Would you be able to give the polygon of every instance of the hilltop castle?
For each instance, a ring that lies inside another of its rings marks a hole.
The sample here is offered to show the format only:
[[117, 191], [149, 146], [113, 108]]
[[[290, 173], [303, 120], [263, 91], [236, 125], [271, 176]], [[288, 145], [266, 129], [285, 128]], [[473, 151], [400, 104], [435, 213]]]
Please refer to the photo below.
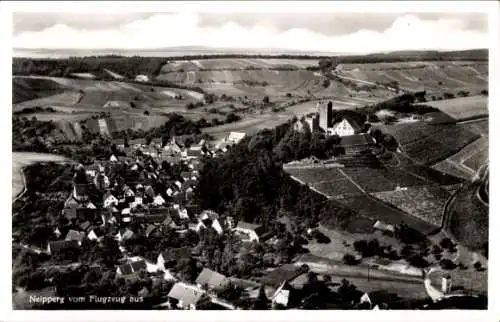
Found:
[[302, 130], [306, 123], [311, 131], [323, 130], [328, 135], [348, 136], [358, 134], [361, 130], [360, 124], [348, 117], [335, 118], [333, 104], [330, 100], [328, 103], [318, 102], [316, 106], [316, 110], [314, 114], [306, 117], [303, 121], [298, 121], [295, 128], [300, 131]]

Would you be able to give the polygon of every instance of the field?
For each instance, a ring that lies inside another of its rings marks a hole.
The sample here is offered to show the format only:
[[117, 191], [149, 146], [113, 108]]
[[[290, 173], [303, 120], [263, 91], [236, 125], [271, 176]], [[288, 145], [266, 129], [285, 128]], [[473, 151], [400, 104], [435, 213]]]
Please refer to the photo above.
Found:
[[443, 209], [450, 195], [448, 191], [439, 187], [424, 187], [420, 188], [409, 188], [405, 190], [385, 192], [373, 193], [373, 196], [406, 212], [433, 225], [440, 226], [442, 221]]
[[22, 168], [34, 163], [39, 162], [43, 162], [54, 161], [56, 162], [65, 160], [65, 158], [60, 156], [48, 154], [39, 153], [23, 152], [12, 152], [12, 198], [14, 198], [24, 189], [24, 184], [22, 174]]
[[361, 215], [381, 221], [387, 224], [397, 225], [403, 223], [425, 234], [435, 231], [439, 226], [430, 223], [404, 212], [377, 199], [366, 195], [359, 196], [341, 199], [337, 200], [347, 206]]
[[431, 93], [441, 94], [445, 91], [452, 91], [465, 90], [474, 94], [488, 87], [488, 62], [470, 62], [462, 61], [458, 62], [446, 61], [434, 62], [407, 62], [387, 63], [365, 64], [341, 64], [337, 71], [342, 75], [356, 79], [377, 83], [389, 83], [394, 81], [398, 82], [401, 88], [405, 88], [413, 90], [425, 90]]
[[384, 125], [381, 126], [382, 131], [389, 133], [398, 141], [403, 151], [412, 159], [422, 164], [432, 164], [443, 160], [457, 152], [470, 143], [477, 139], [480, 136], [457, 125], [453, 124], [443, 125], [445, 124], [434, 125], [424, 121], [417, 122], [404, 124]]
[[425, 104], [439, 109], [444, 112], [450, 115], [454, 118], [458, 120], [481, 116], [488, 115], [488, 96], [481, 95], [477, 96], [463, 97], [458, 98], [429, 102]]
[[243, 70], [247, 68], [260, 68], [264, 69], [273, 68], [299, 68], [304, 69], [307, 67], [317, 66], [318, 61], [314, 59], [309, 60], [303, 59], [260, 59], [256, 58], [246, 59], [218, 58], [220, 59], [209, 59], [185, 61], [172, 61], [162, 67], [162, 73], [185, 71], [214, 70], [220, 70], [239, 69]]
[[488, 135], [489, 131], [489, 121], [490, 120], [486, 119], [484, 120], [470, 121], [459, 124], [459, 126], [463, 129], [467, 130], [480, 135]]

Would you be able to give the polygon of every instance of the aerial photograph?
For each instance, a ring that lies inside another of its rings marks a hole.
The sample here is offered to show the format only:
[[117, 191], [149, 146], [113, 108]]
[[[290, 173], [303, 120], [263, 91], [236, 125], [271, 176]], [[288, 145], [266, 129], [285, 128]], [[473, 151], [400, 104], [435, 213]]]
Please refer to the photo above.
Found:
[[488, 310], [489, 171], [489, 42], [488, 13], [442, 12], [288, 12], [284, 5], [281, 12], [218, 12], [214, 11], [126, 12], [13, 12], [12, 17], [12, 310]]

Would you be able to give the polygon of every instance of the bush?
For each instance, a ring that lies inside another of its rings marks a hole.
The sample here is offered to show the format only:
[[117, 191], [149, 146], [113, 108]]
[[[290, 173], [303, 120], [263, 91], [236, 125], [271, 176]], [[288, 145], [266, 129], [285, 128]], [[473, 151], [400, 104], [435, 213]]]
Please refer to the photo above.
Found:
[[144, 115], [150, 115], [150, 112], [147, 110], [145, 110], [144, 113]]
[[455, 95], [452, 93], [447, 92], [443, 93], [444, 100], [445, 99], [451, 99], [455, 98]]
[[193, 109], [195, 108], [195, 104], [191, 102], [187, 104], [186, 107], [188, 110]]
[[481, 93], [481, 95], [488, 96], [489, 95], [488, 90], [482, 90]]
[[270, 102], [269, 96], [265, 96], [262, 101], [263, 101], [264, 104], [269, 104]]
[[343, 258], [343, 262], [347, 265], [357, 265], [359, 262], [355, 257], [354, 255], [350, 254], [344, 254]]
[[474, 266], [474, 268], [478, 271], [480, 271], [482, 267], [481, 263], [478, 261], [476, 261], [473, 266]]
[[429, 263], [420, 255], [412, 255], [408, 260], [409, 264], [415, 267], [420, 268], [424, 268], [429, 266]]
[[440, 265], [442, 269], [448, 270], [452, 270], [456, 268], [456, 264], [452, 261], [448, 259], [443, 259], [440, 261]]
[[441, 240], [440, 245], [443, 249], [451, 249], [455, 247], [455, 245], [451, 240], [450, 238], [446, 237]]
[[314, 230], [312, 234], [313, 235], [313, 239], [314, 237], [318, 243], [323, 244], [327, 244], [331, 242], [330, 238], [329, 238], [325, 235], [319, 231], [318, 230]]
[[287, 97], [289, 98], [293, 96], [292, 95], [291, 93], [287, 93], [286, 96]]

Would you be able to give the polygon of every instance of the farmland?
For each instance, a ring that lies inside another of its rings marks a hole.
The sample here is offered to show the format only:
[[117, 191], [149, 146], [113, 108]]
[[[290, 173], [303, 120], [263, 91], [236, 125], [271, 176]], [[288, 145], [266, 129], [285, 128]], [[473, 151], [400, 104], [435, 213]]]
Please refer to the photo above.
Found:
[[445, 100], [430, 102], [426, 103], [426, 104], [439, 109], [444, 112], [450, 115], [455, 119], [460, 120], [475, 117], [488, 115], [488, 96], [481, 95], [477, 96], [463, 97]]
[[440, 226], [442, 219], [442, 213], [444, 206], [451, 194], [447, 191], [439, 187], [424, 187], [420, 188], [409, 188], [406, 190], [392, 191], [373, 193], [373, 196], [402, 210], [405, 212], [436, 226]]
[[450, 156], [459, 151], [464, 147], [478, 138], [478, 135], [459, 126], [454, 124], [443, 124], [435, 125], [422, 121], [418, 122], [404, 124], [384, 125], [381, 126], [382, 131], [391, 134], [398, 142], [405, 153], [411, 158], [421, 164], [432, 164], [440, 161]]
[[345, 205], [359, 214], [388, 224], [397, 225], [404, 223], [413, 228], [425, 234], [433, 232], [440, 227], [438, 226], [411, 215], [378, 199], [365, 195], [353, 197], [340, 199], [338, 201]]
[[190, 60], [178, 60], [170, 62], [164, 65], [161, 70], [162, 73], [185, 71], [214, 70], [222, 70], [239, 69], [243, 70], [249, 68], [271, 69], [272, 68], [303, 68], [317, 66], [318, 59], [268, 59], [250, 58], [246, 59], [242, 58], [237, 59], [227, 58], [218, 58], [216, 59]]
[[449, 91], [466, 90], [475, 93], [487, 88], [488, 80], [488, 62], [472, 62], [462, 61], [458, 62], [448, 61], [430, 61], [426, 62], [405, 62], [366, 64], [342, 64], [337, 68], [337, 72], [342, 75], [356, 79], [377, 83], [386, 83], [397, 82], [401, 88], [406, 88], [414, 90], [425, 90], [431, 93], [441, 94], [444, 91]]

